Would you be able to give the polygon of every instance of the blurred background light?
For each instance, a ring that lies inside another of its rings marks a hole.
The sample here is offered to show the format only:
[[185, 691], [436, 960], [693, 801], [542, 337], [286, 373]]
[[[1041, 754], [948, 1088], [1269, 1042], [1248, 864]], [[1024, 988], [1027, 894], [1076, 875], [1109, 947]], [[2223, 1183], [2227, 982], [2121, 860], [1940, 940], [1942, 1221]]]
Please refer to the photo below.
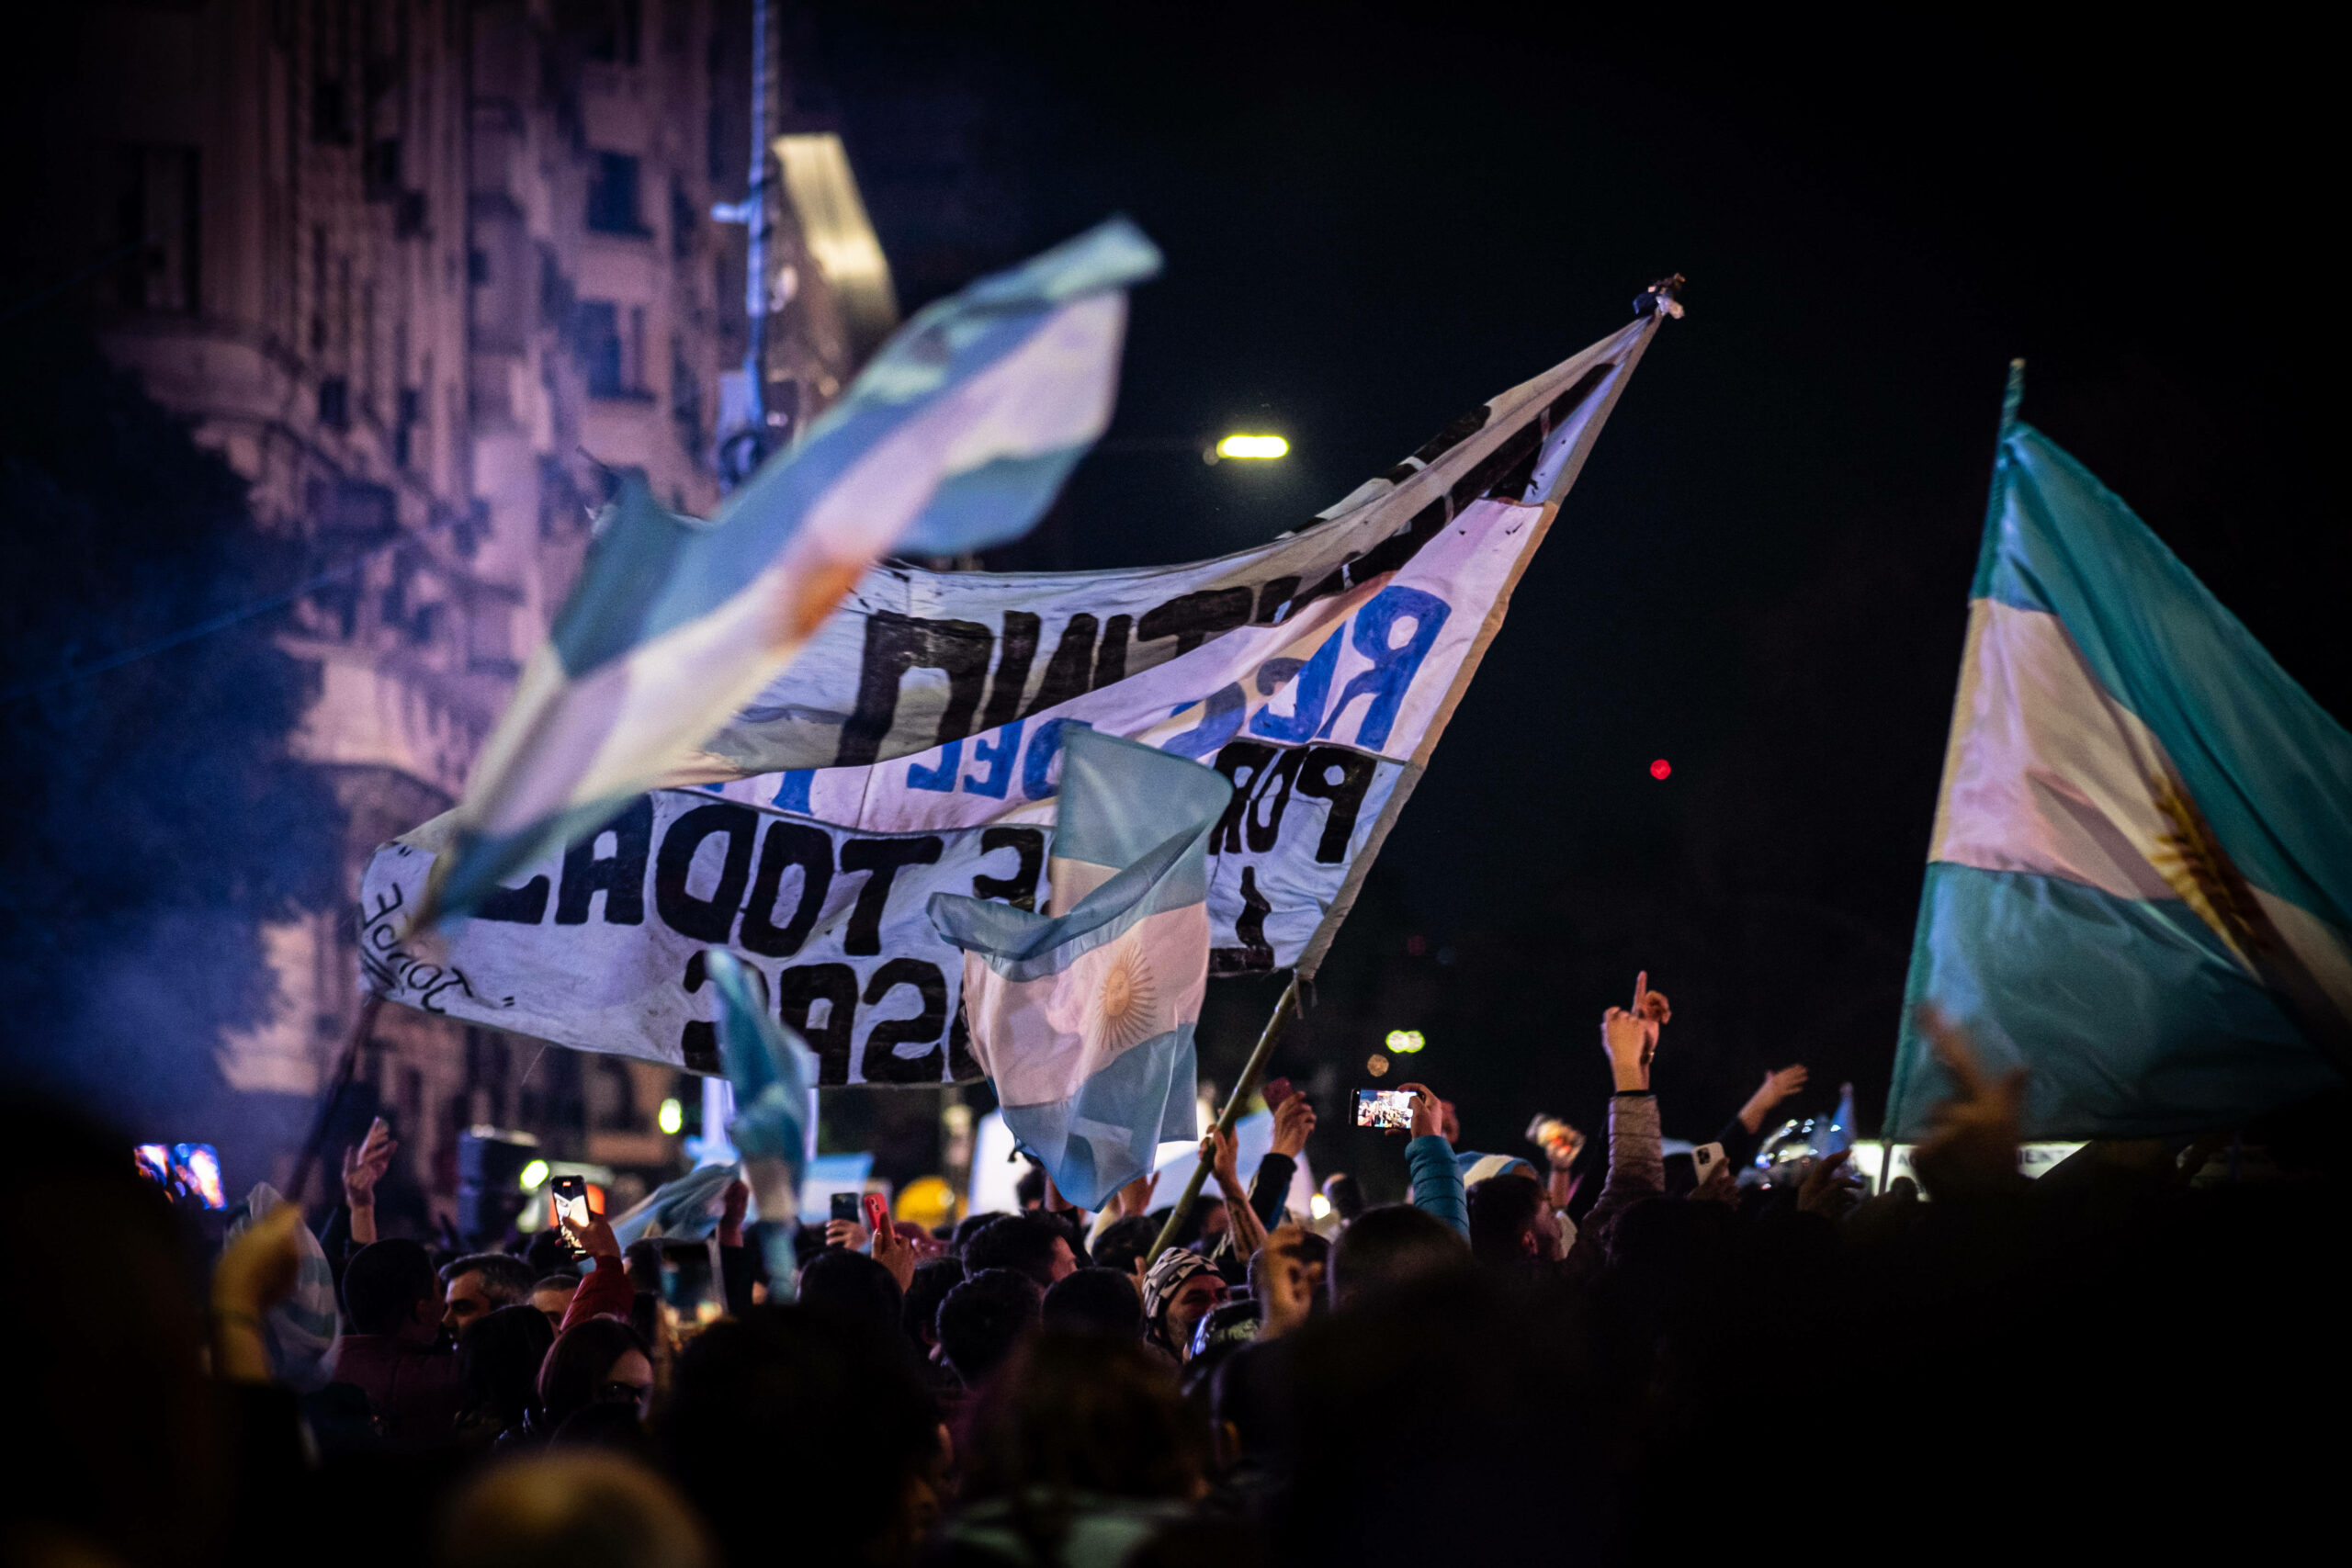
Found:
[[1233, 434], [1221, 438], [1216, 448], [1218, 457], [1227, 458], [1258, 459], [1280, 458], [1289, 452], [1289, 445], [1284, 437], [1267, 434]]
[[1422, 1050], [1426, 1043], [1423, 1033], [1419, 1031], [1396, 1030], [1386, 1034], [1385, 1043], [1387, 1049], [1399, 1054], [1414, 1054]]
[[534, 1191], [548, 1180], [550, 1175], [550, 1169], [547, 1162], [541, 1159], [533, 1159], [523, 1168], [519, 1174], [519, 1187], [526, 1191]]

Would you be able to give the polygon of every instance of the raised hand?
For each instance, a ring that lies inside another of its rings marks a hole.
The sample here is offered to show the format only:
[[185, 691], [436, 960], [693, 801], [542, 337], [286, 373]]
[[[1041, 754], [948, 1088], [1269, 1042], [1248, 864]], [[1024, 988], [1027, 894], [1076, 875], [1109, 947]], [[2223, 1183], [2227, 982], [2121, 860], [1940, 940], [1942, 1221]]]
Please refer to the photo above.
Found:
[[1302, 1153], [1317, 1123], [1315, 1112], [1304, 1095], [1293, 1094], [1283, 1100], [1275, 1111], [1272, 1145], [1272, 1152], [1295, 1159]]
[[1258, 1337], [1272, 1338], [1303, 1326], [1310, 1314], [1313, 1294], [1306, 1267], [1298, 1255], [1305, 1233], [1296, 1224], [1285, 1224], [1274, 1231], [1266, 1242], [1263, 1268], [1265, 1292], [1261, 1305], [1264, 1320]]
[[377, 1239], [374, 1213], [374, 1190], [400, 1145], [380, 1115], [373, 1120], [361, 1145], [356, 1148], [346, 1147], [342, 1157], [342, 1176], [353, 1241], [364, 1246]]
[[1417, 1083], [1407, 1083], [1398, 1085], [1400, 1089], [1414, 1096], [1409, 1136], [1416, 1138], [1427, 1135], [1444, 1135], [1444, 1103], [1426, 1086]]
[[1861, 1179], [1844, 1169], [1852, 1151], [1847, 1147], [1815, 1160], [1800, 1185], [1797, 1204], [1800, 1211], [1823, 1213], [1833, 1220], [1839, 1219], [1859, 1204], [1863, 1196]]
[[1917, 1019], [1935, 1056], [1953, 1082], [1955, 1092], [1933, 1111], [1928, 1129], [1914, 1151], [1914, 1163], [1931, 1195], [1941, 1197], [2015, 1189], [2025, 1182], [2018, 1168], [2018, 1144], [2028, 1076], [2022, 1068], [1999, 1077], [1984, 1069], [1963, 1032], [1933, 1007], [1922, 1007]]
[[[1620, 1092], [1647, 1091], [1649, 1085], [1649, 1066], [1653, 1039], [1646, 1021], [1635, 1012], [1611, 1006], [1603, 1015], [1601, 1030], [1604, 1051], [1610, 1059], [1615, 1089]], [[1637, 983], [1635, 1001], [1645, 1004], [1646, 987]]]
[[1209, 1134], [1203, 1138], [1199, 1156], [1208, 1162], [1220, 1185], [1230, 1194], [1238, 1189], [1238, 1138], [1231, 1129], [1213, 1124]]
[[1794, 1064], [1781, 1068], [1767, 1071], [1758, 1089], [1753, 1092], [1737, 1115], [1741, 1123], [1750, 1134], [1760, 1131], [1763, 1120], [1775, 1107], [1803, 1089], [1808, 1080], [1808, 1070], [1803, 1064]]
[[886, 1223], [874, 1230], [871, 1252], [872, 1257], [886, 1268], [897, 1281], [902, 1292], [910, 1285], [917, 1261], [916, 1249], [912, 1241], [898, 1235], [895, 1225]]
[[825, 1227], [825, 1237], [827, 1247], [841, 1247], [850, 1250], [864, 1251], [868, 1247], [869, 1235], [865, 1226], [857, 1222], [839, 1219], [829, 1219]]
[[1664, 993], [1648, 988], [1646, 971], [1637, 973], [1631, 1013], [1643, 1023], [1645, 1041], [1644, 1061], [1645, 1065], [1655, 1054], [1663, 1025], [1671, 1021], [1670, 1006]]

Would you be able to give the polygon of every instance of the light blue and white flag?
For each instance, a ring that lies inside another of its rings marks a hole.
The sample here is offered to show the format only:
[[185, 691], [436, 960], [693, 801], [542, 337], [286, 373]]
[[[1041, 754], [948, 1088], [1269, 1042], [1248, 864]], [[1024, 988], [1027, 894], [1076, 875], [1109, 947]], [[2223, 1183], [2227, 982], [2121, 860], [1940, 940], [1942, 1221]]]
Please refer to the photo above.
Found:
[[1197, 1135], [1194, 1036], [1209, 970], [1206, 840], [1232, 796], [1233, 785], [1217, 772], [1157, 749], [1084, 729], [1064, 739], [1060, 804], [1048, 873], [1050, 915], [969, 897], [935, 893], [928, 908], [942, 935], [965, 951], [964, 1001], [974, 1052], [996, 1089], [1007, 1125], [1020, 1144], [1042, 1161], [1068, 1199], [1096, 1210], [1122, 1185], [1149, 1171], [1159, 1142]]
[[2352, 740], [2118, 498], [2041, 434], [2013, 420], [2018, 384], [2012, 378], [1912, 957], [1889, 1119], [1894, 1137], [1916, 1136], [1944, 1088], [1912, 1013], [1929, 1002], [1966, 1026], [1989, 1056], [2030, 1069], [2026, 1137], [2153, 1136], [2218, 1128], [2342, 1083], [2352, 1041]]
[[579, 581], [481, 753], [454, 819], [454, 847], [437, 862], [419, 921], [470, 909], [537, 854], [606, 821], [624, 802], [685, 759], [792, 660], [869, 564], [894, 549], [949, 555], [1017, 537], [1034, 523], [1112, 415], [1125, 314], [1125, 288], [1157, 273], [1159, 254], [1133, 225], [1117, 220], [924, 310], [898, 333], [800, 442], [765, 465], [707, 523], [669, 513], [632, 479], [603, 520]]
[[797, 1276], [792, 1237], [797, 1222], [799, 1185], [808, 1156], [809, 1123], [819, 1070], [813, 1054], [772, 1013], [763, 977], [722, 947], [706, 952], [707, 976], [719, 1001], [716, 1027], [718, 1050], [734, 1095], [735, 1113], [726, 1132], [741, 1156], [761, 1220], [760, 1234], [773, 1295], [789, 1300]]

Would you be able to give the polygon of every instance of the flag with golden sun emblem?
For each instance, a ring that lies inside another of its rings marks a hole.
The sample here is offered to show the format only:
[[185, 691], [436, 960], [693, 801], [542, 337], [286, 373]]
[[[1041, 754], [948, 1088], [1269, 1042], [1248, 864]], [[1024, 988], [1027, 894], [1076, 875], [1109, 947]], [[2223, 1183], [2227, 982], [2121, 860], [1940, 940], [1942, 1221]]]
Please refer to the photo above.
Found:
[[[2018, 385], [2013, 378], [1980, 558], [1910, 973], [1906, 1016], [1928, 1002], [1965, 1025], [1989, 1055], [2029, 1071], [2025, 1134], [2035, 1138], [2149, 1137], [2218, 1128], [2340, 1085], [2352, 1063], [2352, 739], [2114, 493], [2043, 435], [2014, 419]], [[1946, 1088], [1912, 1016], [1899, 1043], [1889, 1119], [1894, 1137], [1917, 1134]]]
[[1066, 1197], [1094, 1210], [1123, 1184], [1149, 1171], [1158, 1143], [1196, 1136], [1194, 1034], [1209, 968], [1206, 840], [1232, 795], [1232, 784], [1218, 772], [1148, 746], [1076, 728], [1064, 740], [1063, 774], [1044, 913], [974, 897], [937, 893], [928, 907], [940, 933], [965, 952], [964, 1003], [974, 1052], [996, 1089], [1009, 1130], [1045, 1165]]

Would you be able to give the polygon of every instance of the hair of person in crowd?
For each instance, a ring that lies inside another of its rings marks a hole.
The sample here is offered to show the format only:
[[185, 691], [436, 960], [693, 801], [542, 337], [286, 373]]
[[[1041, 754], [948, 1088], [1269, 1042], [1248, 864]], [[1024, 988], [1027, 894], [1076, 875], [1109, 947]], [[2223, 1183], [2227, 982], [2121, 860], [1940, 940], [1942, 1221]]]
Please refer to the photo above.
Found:
[[1002, 1520], [1036, 1562], [1091, 1560], [1087, 1553], [1062, 1551], [1081, 1524], [1080, 1512], [1105, 1500], [1173, 1504], [1189, 1502], [1202, 1485], [1204, 1460], [1170, 1371], [1138, 1344], [1095, 1334], [1041, 1333], [1031, 1339], [981, 1396], [971, 1422], [967, 1497], [1000, 1501]]
[[917, 1264], [903, 1298], [902, 1328], [920, 1354], [927, 1357], [938, 1344], [937, 1317], [940, 1305], [956, 1286], [967, 1277], [967, 1270], [961, 1258], [950, 1256], [928, 1258]]
[[1016, 1181], [1015, 1195], [1018, 1205], [1023, 1212], [1041, 1209], [1046, 1202], [1046, 1174], [1042, 1165], [1034, 1159], [1024, 1160], [1025, 1168]]
[[798, 1301], [809, 1310], [842, 1316], [872, 1330], [895, 1336], [901, 1330], [905, 1295], [888, 1269], [867, 1254], [833, 1247], [810, 1258], [799, 1272]]
[[[1171, 1247], [1189, 1248], [1204, 1239], [1213, 1240], [1227, 1228], [1227, 1221], [1222, 1199], [1204, 1190], [1199, 1194], [1170, 1242]], [[1153, 1223], [1155, 1237], [1171, 1212], [1171, 1208], [1153, 1211], [1149, 1216]]]
[[1068, 1230], [1059, 1220], [1041, 1212], [1004, 1217], [978, 1231], [967, 1241], [962, 1254], [968, 1270], [975, 1273], [994, 1269], [1013, 1269], [1030, 1277], [1042, 1292], [1080, 1267]]
[[769, 1305], [711, 1325], [680, 1351], [659, 1436], [666, 1471], [678, 1479], [710, 1527], [728, 1562], [738, 1565], [788, 1561], [811, 1563], [896, 1562], [907, 1557], [937, 1510], [928, 1477], [939, 1443], [937, 1414], [898, 1340], [792, 1305]]
[[998, 1370], [1019, 1342], [1041, 1319], [1043, 1292], [1030, 1276], [1011, 1269], [986, 1269], [974, 1270], [944, 1299], [937, 1315], [937, 1334], [946, 1362], [967, 1387], [978, 1387]]
[[575, 1271], [561, 1271], [546, 1275], [535, 1281], [530, 1293], [529, 1303], [545, 1315], [552, 1327], [559, 1327], [573, 1296], [582, 1283], [582, 1277]]
[[560, 1229], [551, 1224], [534, 1233], [521, 1253], [523, 1261], [543, 1283], [547, 1278], [564, 1273], [577, 1273], [577, 1269]]
[[1470, 1185], [1467, 1195], [1470, 1247], [1481, 1263], [1502, 1266], [1556, 1260], [1564, 1254], [1560, 1222], [1551, 1210], [1544, 1186], [1532, 1177], [1512, 1172], [1491, 1177]]
[[1049, 1332], [1103, 1334], [1125, 1339], [1139, 1339], [1145, 1323], [1141, 1300], [1133, 1274], [1097, 1267], [1075, 1270], [1052, 1285], [1043, 1297], [1042, 1325]]
[[1329, 1277], [1332, 1305], [1341, 1307], [1369, 1292], [1469, 1263], [1472, 1254], [1461, 1235], [1442, 1221], [1422, 1210], [1404, 1203], [1371, 1207], [1342, 1232], [1331, 1254]]
[[598, 1449], [650, 1462], [653, 1450], [639, 1407], [635, 1403], [594, 1402], [575, 1411], [549, 1434], [548, 1441], [553, 1447]]
[[1291, 1347], [1282, 1340], [1266, 1340], [1238, 1346], [1220, 1362], [1213, 1374], [1211, 1387], [1212, 1432], [1216, 1467], [1224, 1472], [1252, 1460], [1277, 1470], [1286, 1464], [1296, 1438], [1289, 1394]]
[[527, 1303], [501, 1307], [476, 1319], [459, 1335], [457, 1350], [461, 1400], [458, 1431], [467, 1440], [490, 1441], [536, 1421], [538, 1409], [538, 1375], [556, 1337], [555, 1327], [537, 1308]]
[[416, 1241], [391, 1237], [366, 1245], [354, 1255], [345, 1269], [343, 1281], [344, 1300], [352, 1330], [357, 1334], [401, 1337], [428, 1344], [438, 1336], [441, 1321], [440, 1282], [425, 1247]]
[[[1306, 1288], [1311, 1300], [1318, 1305], [1323, 1304], [1331, 1248], [1329, 1241], [1316, 1233], [1295, 1226], [1294, 1234], [1285, 1238], [1288, 1248], [1306, 1275]], [[1275, 1260], [1272, 1250], [1263, 1247], [1249, 1259], [1248, 1280], [1252, 1299], [1260, 1305], [1261, 1317], [1267, 1292], [1267, 1270]]]
[[499, 1251], [468, 1255], [442, 1267], [437, 1275], [444, 1291], [444, 1324], [454, 1333], [462, 1334], [470, 1324], [498, 1309], [526, 1302], [533, 1292], [537, 1274], [522, 1259]]
[[648, 1342], [633, 1326], [616, 1318], [598, 1316], [575, 1324], [555, 1339], [539, 1373], [538, 1393], [545, 1423], [552, 1430], [590, 1403], [627, 1403], [641, 1410], [654, 1381]]
[[1132, 1275], [1135, 1264], [1149, 1252], [1164, 1222], [1164, 1216], [1125, 1215], [1109, 1223], [1097, 1234], [1090, 1249], [1093, 1266]]
[[951, 1238], [951, 1251], [957, 1257], [962, 1257], [971, 1237], [994, 1222], [1009, 1216], [1003, 1211], [990, 1211], [968, 1215], [955, 1224]]
[[577, 1448], [524, 1457], [492, 1467], [458, 1495], [442, 1518], [435, 1556], [440, 1568], [713, 1568], [713, 1547], [701, 1521], [674, 1487], [644, 1466], [617, 1453]]

